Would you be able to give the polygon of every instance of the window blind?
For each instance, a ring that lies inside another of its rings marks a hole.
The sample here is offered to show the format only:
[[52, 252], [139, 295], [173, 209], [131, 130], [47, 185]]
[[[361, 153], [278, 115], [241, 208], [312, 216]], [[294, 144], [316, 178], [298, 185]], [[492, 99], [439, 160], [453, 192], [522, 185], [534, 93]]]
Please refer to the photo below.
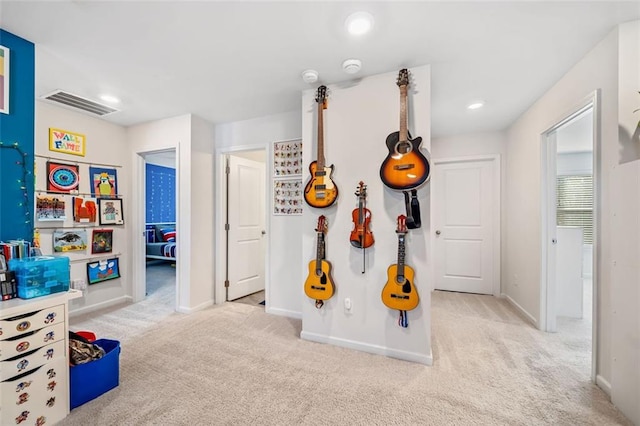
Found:
[[568, 175], [568, 176], [557, 176], [557, 226], [575, 226], [583, 228], [584, 244], [593, 244], [593, 179], [592, 175]]

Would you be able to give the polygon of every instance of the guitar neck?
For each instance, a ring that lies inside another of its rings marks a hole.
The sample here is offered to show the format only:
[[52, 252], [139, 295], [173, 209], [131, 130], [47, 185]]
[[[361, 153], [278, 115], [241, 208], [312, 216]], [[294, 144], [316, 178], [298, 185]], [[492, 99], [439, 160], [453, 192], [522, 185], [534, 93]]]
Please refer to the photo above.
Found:
[[325, 259], [325, 248], [324, 233], [322, 232], [318, 232], [317, 237], [317, 249], [316, 262], [318, 266], [321, 262], [321, 261]]
[[405, 233], [398, 233], [398, 253], [397, 270], [397, 274], [400, 278], [405, 276], [404, 272], [405, 262]]
[[399, 137], [399, 141], [403, 142], [408, 140], [407, 111], [407, 86], [403, 84], [400, 88], [400, 118]]
[[324, 102], [318, 102], [318, 115], [317, 146], [317, 170], [323, 170], [325, 166], [324, 147], [323, 116]]

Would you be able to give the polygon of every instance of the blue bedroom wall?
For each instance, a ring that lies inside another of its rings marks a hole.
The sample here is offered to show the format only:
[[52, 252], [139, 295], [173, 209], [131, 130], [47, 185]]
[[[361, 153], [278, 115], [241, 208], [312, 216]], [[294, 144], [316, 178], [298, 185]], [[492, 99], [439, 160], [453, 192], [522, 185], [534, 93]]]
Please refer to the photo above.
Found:
[[0, 141], [3, 145], [0, 149], [0, 240], [23, 239], [31, 241], [33, 236], [33, 204], [34, 184], [33, 167], [34, 163], [35, 107], [35, 47], [32, 43], [4, 30], [0, 29], [0, 44], [10, 50], [9, 57], [9, 114], [0, 113]]
[[147, 163], [146, 166], [146, 223], [163, 223], [176, 221], [176, 177], [174, 168], [165, 167]]

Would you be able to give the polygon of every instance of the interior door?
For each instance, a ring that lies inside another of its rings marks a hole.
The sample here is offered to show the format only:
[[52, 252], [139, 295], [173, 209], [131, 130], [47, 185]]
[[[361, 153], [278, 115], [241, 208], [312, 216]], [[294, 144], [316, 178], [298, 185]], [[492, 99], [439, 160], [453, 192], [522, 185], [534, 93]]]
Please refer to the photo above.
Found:
[[433, 187], [434, 239], [434, 253], [435, 289], [484, 294], [493, 294], [499, 268], [496, 264], [499, 258], [494, 251], [499, 240], [495, 218], [499, 217], [500, 203], [495, 197], [496, 185], [499, 180], [499, 160], [493, 157], [488, 159], [435, 162], [432, 180]]
[[228, 248], [227, 252], [228, 260], [228, 274], [229, 284], [227, 296], [227, 300], [234, 300], [265, 289], [265, 286], [265, 167], [265, 163], [243, 158], [233, 155], [229, 155], [228, 194]]

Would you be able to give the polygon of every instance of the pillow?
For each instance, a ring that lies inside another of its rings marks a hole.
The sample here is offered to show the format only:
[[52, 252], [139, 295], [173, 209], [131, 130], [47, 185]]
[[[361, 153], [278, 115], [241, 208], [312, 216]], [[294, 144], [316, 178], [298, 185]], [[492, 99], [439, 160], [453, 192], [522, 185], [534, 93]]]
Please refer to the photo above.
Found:
[[175, 229], [171, 228], [166, 228], [161, 230], [162, 237], [163, 241], [168, 242], [175, 242], [176, 240], [176, 233]]

